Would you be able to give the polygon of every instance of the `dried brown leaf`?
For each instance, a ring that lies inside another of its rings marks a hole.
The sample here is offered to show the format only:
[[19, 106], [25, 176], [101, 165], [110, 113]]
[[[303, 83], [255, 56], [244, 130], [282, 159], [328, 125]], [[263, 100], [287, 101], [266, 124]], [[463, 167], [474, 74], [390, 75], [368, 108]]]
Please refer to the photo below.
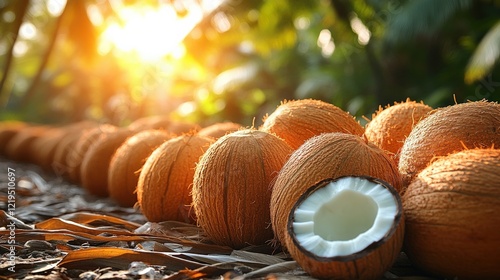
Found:
[[127, 269], [131, 262], [140, 261], [152, 265], [161, 265], [165, 266], [169, 269], [175, 271], [185, 269], [195, 269], [204, 266], [204, 264], [184, 259], [177, 256], [165, 253], [144, 251], [129, 249], [104, 247], [106, 248], [94, 248], [82, 249], [69, 252], [61, 261], [57, 266], [68, 268], [89, 269], [93, 269], [105, 267], [110, 267], [120, 269]]

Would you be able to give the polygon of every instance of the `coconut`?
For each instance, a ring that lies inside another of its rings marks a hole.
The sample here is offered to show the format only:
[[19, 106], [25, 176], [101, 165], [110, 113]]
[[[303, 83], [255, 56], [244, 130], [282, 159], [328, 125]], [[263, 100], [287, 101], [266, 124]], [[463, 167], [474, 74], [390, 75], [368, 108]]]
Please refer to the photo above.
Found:
[[138, 132], [142, 130], [151, 129], [162, 129], [166, 130], [169, 126], [171, 122], [169, 117], [161, 115], [157, 115], [159, 116], [153, 116], [143, 117], [136, 120], [129, 124], [128, 127], [131, 130]]
[[356, 135], [341, 133], [326, 133], [314, 137], [308, 140], [298, 149], [294, 152], [279, 173], [272, 193], [270, 206], [272, 227], [276, 235], [275, 242], [279, 241], [284, 246], [288, 216], [293, 206], [299, 198], [309, 187], [322, 180], [329, 178], [336, 178], [342, 176], [370, 176], [386, 181], [399, 192], [402, 190], [402, 180], [394, 162], [385, 151], [370, 143], [366, 139]]
[[216, 139], [217, 139], [229, 133], [234, 132], [240, 129], [242, 129], [242, 125], [237, 123], [231, 122], [223, 122], [219, 123], [216, 123], [203, 128], [198, 131], [198, 134], [204, 136], [212, 137]]
[[93, 122], [87, 121], [80, 122], [74, 123], [65, 127], [65, 134], [63, 138], [58, 143], [55, 149], [52, 162], [52, 168], [55, 173], [60, 176], [67, 178], [69, 170], [69, 165], [66, 159], [69, 152], [74, 148], [76, 143], [82, 134], [87, 130], [94, 128], [97, 125]]
[[332, 104], [317, 100], [307, 99], [302, 100], [284, 102], [270, 115], [265, 117], [261, 130], [275, 134], [286, 141], [293, 149], [297, 149], [301, 145], [308, 139], [314, 136], [322, 133], [335, 132], [340, 132], [361, 135], [364, 133], [364, 128], [355, 120], [353, 116]]
[[126, 140], [134, 134], [134, 132], [126, 128], [122, 128], [116, 130], [116, 131], [104, 134], [89, 147], [83, 158], [80, 171], [82, 185], [88, 192], [97, 196], [106, 197], [109, 195], [108, 190], [108, 174], [110, 162], [115, 152]]
[[116, 201], [119, 205], [127, 207], [133, 206], [137, 201], [136, 188], [141, 168], [154, 149], [164, 142], [171, 138], [168, 132], [160, 130], [146, 130], [136, 134], [125, 141], [116, 151], [110, 163], [108, 181], [108, 190], [110, 197]]
[[66, 130], [62, 127], [55, 127], [47, 130], [42, 136], [35, 140], [33, 144], [33, 162], [39, 166], [47, 172], [52, 171], [52, 164], [55, 151], [58, 145], [63, 138], [66, 134]]
[[80, 172], [82, 161], [90, 146], [105, 134], [113, 132], [118, 129], [116, 126], [108, 124], [100, 124], [93, 128], [88, 130], [83, 131], [78, 140], [74, 145], [74, 147], [68, 151], [66, 158], [66, 162], [68, 175], [67, 179], [71, 182], [76, 183], [81, 183], [81, 179]]
[[304, 270], [314, 277], [334, 279], [380, 279], [384, 273], [392, 266], [399, 254], [403, 244], [404, 232], [403, 207], [398, 192], [386, 182], [370, 177], [341, 177], [336, 179], [328, 179], [321, 181], [305, 191], [296, 202], [289, 213], [285, 242], [290, 254]]
[[281, 139], [266, 132], [249, 129], [245, 129], [225, 135], [217, 140], [205, 153], [197, 166], [193, 183], [193, 206], [198, 219], [198, 223], [212, 241], [220, 245], [226, 245], [235, 248], [240, 248], [250, 245], [260, 245], [273, 238], [273, 233], [270, 227], [269, 204], [274, 181], [277, 174], [293, 150]]
[[172, 121], [169, 126], [167, 130], [169, 132], [175, 135], [180, 135], [188, 133], [194, 133], [200, 130], [200, 126], [196, 124], [187, 122], [179, 121]]
[[28, 162], [33, 163], [34, 160], [33, 155], [34, 146], [33, 145], [38, 138], [42, 137], [49, 127], [41, 125], [32, 125], [21, 129], [16, 133], [12, 137], [7, 143], [5, 147], [5, 153], [7, 158], [14, 161], [24, 162]]
[[473, 149], [459, 152], [440, 158], [428, 166], [412, 181], [403, 197], [403, 204], [406, 217], [406, 232], [404, 250], [415, 265], [433, 274], [452, 279], [500, 279], [500, 229], [500, 158], [500, 149]]
[[23, 122], [19, 121], [4, 121], [0, 123], [0, 155], [4, 155], [7, 153], [5, 152], [7, 144], [16, 134], [27, 126], [27, 124]]
[[406, 183], [408, 183], [436, 157], [443, 156], [466, 149], [481, 147], [489, 147], [493, 146], [500, 147], [500, 104], [492, 102], [481, 101], [458, 104], [438, 109], [417, 124], [408, 136], [401, 150], [399, 162], [399, 169]]
[[388, 106], [384, 108], [380, 107], [378, 112], [373, 115], [371, 121], [366, 125], [365, 134], [367, 139], [379, 147], [391, 153], [397, 164], [399, 160], [399, 152], [406, 138], [417, 123], [426, 116], [432, 109], [430, 106], [426, 105], [422, 102], [418, 103], [407, 99], [406, 102], [396, 103], [392, 106]]
[[156, 222], [169, 220], [173, 220], [185, 222], [193, 222], [195, 218], [191, 210], [191, 191], [196, 164], [209, 145], [214, 142], [212, 138], [195, 135], [182, 135], [167, 141], [159, 146], [149, 157], [141, 170], [137, 187], [137, 198], [141, 209], [146, 218], [150, 221]]
[[180, 135], [184, 133], [194, 132], [199, 130], [199, 126], [195, 124], [186, 122], [178, 121], [173, 121], [167, 116], [161, 115], [156, 116], [151, 116], [140, 118], [131, 123], [128, 128], [136, 132], [149, 129], [160, 129], [165, 130], [171, 133], [176, 135]]

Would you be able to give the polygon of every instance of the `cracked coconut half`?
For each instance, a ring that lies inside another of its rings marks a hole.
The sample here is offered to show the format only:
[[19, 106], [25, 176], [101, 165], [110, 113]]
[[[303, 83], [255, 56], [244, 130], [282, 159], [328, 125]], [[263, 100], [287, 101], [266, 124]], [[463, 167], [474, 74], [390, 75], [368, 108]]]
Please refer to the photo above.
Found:
[[404, 229], [402, 205], [398, 192], [387, 183], [371, 177], [349, 177], [323, 180], [306, 191], [296, 203], [289, 216], [287, 230], [286, 245], [291, 255], [303, 268], [307, 272], [314, 277], [340, 279], [379, 279], [386, 270], [390, 268], [396, 259], [402, 247]]

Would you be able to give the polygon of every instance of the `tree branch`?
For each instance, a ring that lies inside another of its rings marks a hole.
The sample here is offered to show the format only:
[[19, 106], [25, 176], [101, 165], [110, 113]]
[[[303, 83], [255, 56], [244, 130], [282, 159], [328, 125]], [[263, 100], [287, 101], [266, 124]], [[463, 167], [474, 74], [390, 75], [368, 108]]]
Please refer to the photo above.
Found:
[[14, 32], [11, 40], [12, 42], [10, 47], [6, 55], [6, 57], [3, 74], [0, 81], [0, 104], [2, 107], [6, 105], [9, 99], [10, 93], [5, 90], [5, 84], [8, 79], [13, 58], [13, 52], [15, 44], [18, 38], [20, 28], [23, 22], [29, 6], [30, 0], [20, 0], [15, 2], [14, 12], [16, 16], [14, 22], [13, 30]]
[[60, 30], [63, 17], [66, 12], [66, 7], [60, 16], [57, 19], [53, 32], [46, 50], [42, 58], [42, 60], [35, 75], [32, 80], [30, 85], [22, 99], [22, 104], [26, 104], [34, 96], [35, 90], [41, 79], [44, 70], [49, 60], [53, 50]]

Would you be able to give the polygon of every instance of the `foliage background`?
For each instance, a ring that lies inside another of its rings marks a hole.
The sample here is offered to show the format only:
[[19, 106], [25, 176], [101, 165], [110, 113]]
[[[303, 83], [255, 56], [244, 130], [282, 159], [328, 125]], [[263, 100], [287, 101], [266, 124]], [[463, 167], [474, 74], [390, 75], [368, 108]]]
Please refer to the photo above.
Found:
[[[265, 114], [271, 112], [283, 99], [315, 98], [330, 102], [354, 114], [363, 122], [362, 116], [370, 117], [378, 107], [410, 98], [436, 107], [485, 98], [492, 101], [500, 101], [500, 76], [497, 63], [500, 53], [500, 0], [405, 1], [401, 0], [318, 0], [302, 1], [280, 0], [227, 0], [205, 14], [201, 20], [182, 41], [182, 55], [170, 53], [154, 61], [144, 61], [131, 54], [114, 49], [103, 50], [100, 41], [106, 25], [113, 21], [120, 21], [119, 10], [124, 7], [138, 8], [145, 6], [158, 7], [171, 4], [181, 18], [192, 9], [204, 5], [202, 0], [139, 1], [127, 0], [104, 1], [96, 0], [1, 0], [0, 5], [0, 120], [15, 119], [40, 123], [61, 123], [92, 119], [124, 125], [141, 116], [156, 114], [165, 114], [206, 125], [218, 121], [229, 120], [248, 125], [258, 125]], [[144, 30], [164, 37], [175, 26], [157, 26], [156, 30]], [[29, 37], [21, 31], [28, 26], [34, 27], [36, 35]], [[56, 3], [64, 8], [58, 13], [50, 10]]]

